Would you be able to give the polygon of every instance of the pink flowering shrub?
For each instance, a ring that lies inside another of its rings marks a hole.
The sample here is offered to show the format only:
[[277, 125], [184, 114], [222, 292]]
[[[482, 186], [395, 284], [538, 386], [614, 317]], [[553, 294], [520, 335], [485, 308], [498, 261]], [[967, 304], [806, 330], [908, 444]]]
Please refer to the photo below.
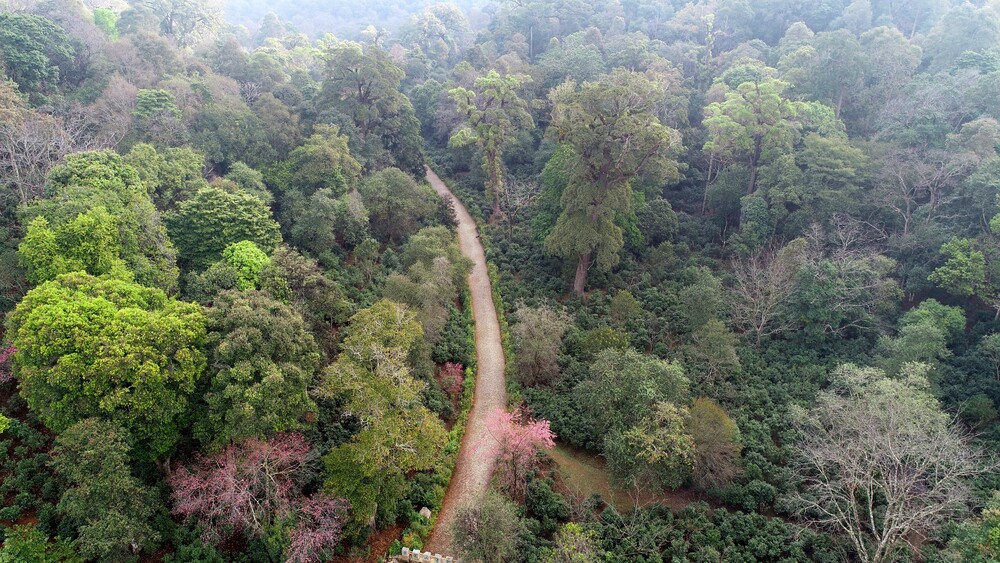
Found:
[[546, 420], [532, 420], [523, 409], [510, 413], [502, 409], [498, 409], [490, 415], [487, 424], [489, 434], [496, 442], [499, 449], [497, 460], [496, 473], [500, 486], [517, 499], [523, 498], [526, 491], [528, 477], [536, 465], [535, 456], [538, 450], [544, 450], [554, 447], [555, 434], [550, 430], [550, 423]]

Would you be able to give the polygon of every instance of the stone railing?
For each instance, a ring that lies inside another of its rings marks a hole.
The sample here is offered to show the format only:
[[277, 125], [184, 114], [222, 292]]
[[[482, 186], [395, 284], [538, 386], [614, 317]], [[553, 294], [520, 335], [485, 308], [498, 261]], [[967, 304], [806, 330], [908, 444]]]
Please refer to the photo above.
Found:
[[449, 556], [445, 556], [438, 554], [433, 554], [430, 552], [422, 552], [419, 550], [411, 550], [404, 547], [400, 555], [395, 557], [396, 561], [407, 562], [434, 563], [462, 563], [462, 560]]

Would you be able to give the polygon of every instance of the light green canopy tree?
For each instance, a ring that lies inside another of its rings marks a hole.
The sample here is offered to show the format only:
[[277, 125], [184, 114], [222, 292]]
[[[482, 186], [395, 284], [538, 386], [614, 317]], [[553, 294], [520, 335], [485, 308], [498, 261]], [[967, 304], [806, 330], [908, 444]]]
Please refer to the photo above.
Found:
[[488, 74], [476, 79], [473, 90], [460, 87], [450, 90], [449, 94], [455, 102], [458, 113], [466, 117], [466, 126], [458, 130], [451, 138], [450, 143], [456, 147], [474, 143], [483, 154], [483, 168], [487, 176], [486, 187], [492, 201], [494, 218], [500, 215], [500, 198], [504, 188], [503, 163], [503, 151], [514, 139], [517, 132], [533, 125], [527, 102], [519, 97], [518, 90], [531, 79], [527, 75], [515, 74], [501, 75], [493, 69]]
[[318, 392], [321, 396], [345, 398], [347, 411], [359, 419], [362, 428], [351, 441], [332, 450], [324, 459], [327, 469], [326, 487], [332, 492], [351, 500], [355, 527], [361, 527], [377, 516], [383, 522], [394, 515], [394, 507], [406, 492], [405, 473], [431, 468], [446, 439], [446, 432], [440, 420], [421, 403], [420, 394], [423, 385], [410, 377], [407, 360], [412, 347], [422, 336], [422, 329], [415, 316], [403, 306], [388, 300], [382, 300], [351, 317], [348, 336], [344, 340], [340, 357], [324, 371]]
[[710, 139], [704, 146], [704, 150], [733, 160], [746, 162], [749, 170], [748, 196], [756, 191], [759, 169], [764, 162], [790, 151], [799, 126], [797, 122], [795, 105], [783, 95], [788, 86], [786, 82], [772, 78], [763, 78], [759, 80], [744, 82], [732, 90], [726, 92], [724, 101], [711, 103], [706, 107], [704, 124], [709, 133]]
[[62, 275], [31, 290], [7, 318], [7, 333], [17, 350], [12, 362], [22, 395], [32, 409], [51, 430], [59, 433], [83, 418], [98, 417], [117, 423], [136, 440], [136, 456], [142, 459], [155, 460], [171, 453], [186, 422], [192, 393], [207, 364], [202, 350], [205, 336], [205, 320], [200, 306], [169, 299], [163, 291], [116, 279], [99, 279], [80, 272]]
[[[39, 237], [52, 239], [44, 230], [51, 229], [57, 243], [46, 259], [41, 248], [29, 246], [31, 267], [39, 271], [54, 267], [53, 273], [65, 272], [69, 266], [55, 268], [58, 254], [72, 262], [74, 253], [87, 271], [96, 274], [107, 273], [104, 265], [92, 271], [96, 257], [85, 257], [80, 254], [100, 248], [102, 262], [112, 261], [111, 253], [117, 239], [118, 257], [134, 275], [137, 282], [169, 291], [176, 289], [177, 279], [176, 253], [157, 212], [137, 171], [116, 153], [109, 151], [89, 151], [68, 155], [63, 164], [53, 168], [46, 183], [47, 198], [32, 202], [21, 209], [22, 220], [30, 226], [37, 218], [44, 218], [45, 223], [35, 223], [35, 234]], [[71, 249], [74, 244], [89, 244], [87, 249]], [[111, 225], [117, 227], [117, 237], [108, 230]], [[51, 275], [40, 275], [38, 279], [50, 279]]]

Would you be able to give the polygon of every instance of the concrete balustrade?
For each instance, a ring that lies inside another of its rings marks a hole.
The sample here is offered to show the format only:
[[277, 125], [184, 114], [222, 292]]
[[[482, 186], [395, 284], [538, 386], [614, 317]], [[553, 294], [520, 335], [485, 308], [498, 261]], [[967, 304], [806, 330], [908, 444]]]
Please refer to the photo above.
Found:
[[422, 552], [419, 550], [413, 550], [403, 547], [400, 555], [396, 556], [395, 560], [405, 562], [434, 563], [462, 563], [462, 560], [449, 556], [444, 556], [440, 554], [433, 554], [430, 552]]

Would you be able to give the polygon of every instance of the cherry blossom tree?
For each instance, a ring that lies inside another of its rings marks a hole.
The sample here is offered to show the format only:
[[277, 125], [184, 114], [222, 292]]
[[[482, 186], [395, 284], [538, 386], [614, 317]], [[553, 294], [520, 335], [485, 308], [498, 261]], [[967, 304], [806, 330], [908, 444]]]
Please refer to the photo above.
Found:
[[523, 498], [526, 492], [528, 475], [535, 466], [535, 455], [538, 450], [546, 450], [553, 447], [556, 435], [551, 431], [549, 420], [532, 420], [523, 409], [510, 412], [497, 408], [486, 421], [489, 435], [498, 445], [496, 473], [500, 486], [516, 498]]
[[286, 551], [287, 563], [318, 563], [322, 560], [318, 557], [324, 552], [332, 550], [341, 540], [343, 528], [349, 508], [349, 503], [343, 499], [331, 497], [322, 492], [301, 501], [296, 510], [299, 521], [290, 534], [291, 542]]
[[169, 478], [174, 504], [173, 512], [191, 520], [196, 520], [205, 527], [208, 541], [221, 541], [229, 528], [250, 535], [263, 536], [266, 529], [274, 523], [279, 516], [290, 511], [293, 497], [297, 492], [294, 476], [305, 462], [310, 448], [300, 433], [286, 433], [264, 440], [254, 438], [229, 446], [216, 454], [202, 457], [190, 468], [182, 468]]
[[303, 495], [297, 477], [310, 457], [310, 447], [303, 436], [297, 433], [283, 433], [266, 440], [252, 438], [229, 446], [217, 453], [200, 458], [190, 467], [183, 468], [169, 477], [168, 482], [172, 489], [173, 513], [200, 524], [206, 529], [205, 540], [218, 543], [234, 532], [266, 539], [273, 528], [292, 522], [288, 534], [290, 542], [286, 550], [287, 561], [297, 563], [318, 562], [322, 553], [333, 548], [339, 543], [350, 506], [347, 501], [320, 493], [307, 497]]

